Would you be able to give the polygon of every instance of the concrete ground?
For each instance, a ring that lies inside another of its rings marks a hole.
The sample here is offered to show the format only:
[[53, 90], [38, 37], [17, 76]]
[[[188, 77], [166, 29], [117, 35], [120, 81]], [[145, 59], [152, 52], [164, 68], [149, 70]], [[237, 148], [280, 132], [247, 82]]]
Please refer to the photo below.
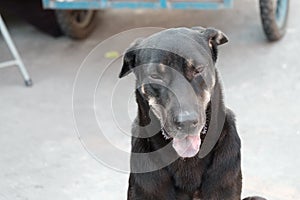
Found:
[[[115, 34], [132, 28], [150, 26], [154, 27], [203, 26], [213, 26], [222, 30], [230, 37], [230, 43], [220, 48], [220, 55], [218, 64], [224, 83], [227, 106], [233, 109], [237, 116], [240, 136], [242, 140], [242, 160], [244, 180], [243, 189], [243, 196], [260, 195], [272, 200], [291, 200], [300, 199], [299, 147], [300, 137], [300, 89], [299, 48], [300, 22], [299, 1], [291, 1], [289, 24], [287, 34], [281, 41], [271, 44], [266, 41], [261, 27], [257, 4], [250, 0], [236, 1], [233, 10], [211, 11], [106, 11], [99, 14], [98, 27], [90, 37], [83, 41], [73, 41], [64, 37], [55, 39], [41, 33], [32, 27], [21, 22], [8, 22], [11, 34], [30, 73], [34, 83], [33, 88], [24, 88], [17, 68], [8, 68], [0, 70], [0, 189], [0, 199], [15, 200], [68, 200], [125, 199], [126, 194], [128, 174], [118, 172], [101, 164], [91, 156], [81, 144], [76, 134], [72, 111], [72, 88], [76, 73], [82, 61], [98, 43]], [[0, 61], [11, 58], [2, 39], [0, 45]], [[91, 60], [93, 64], [100, 67], [103, 55], [99, 55], [99, 60]], [[86, 86], [89, 86], [89, 77], [86, 77]], [[129, 144], [128, 136], [123, 144]], [[133, 86], [128, 85], [129, 92]]]

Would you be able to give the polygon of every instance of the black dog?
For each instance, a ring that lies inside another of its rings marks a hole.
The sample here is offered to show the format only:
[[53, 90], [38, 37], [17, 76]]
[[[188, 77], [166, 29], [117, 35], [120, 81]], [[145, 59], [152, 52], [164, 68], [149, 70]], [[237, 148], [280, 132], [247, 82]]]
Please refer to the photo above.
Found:
[[[120, 78], [133, 71], [137, 79], [136, 99], [138, 106], [138, 115], [133, 127], [131, 167], [131, 172], [129, 181], [128, 200], [240, 200], [242, 180], [240, 161], [240, 140], [236, 129], [234, 115], [230, 110], [225, 108], [223, 104], [221, 85], [215, 64], [217, 57], [217, 46], [228, 42], [227, 38], [221, 31], [211, 28], [196, 27], [191, 29], [185, 28], [168, 29], [155, 34], [145, 39], [139, 39], [128, 49], [124, 57], [123, 67], [119, 76]], [[201, 150], [206, 148], [205, 144], [211, 134], [218, 136], [210, 151], [200, 157]], [[250, 197], [246, 200], [264, 200], [259, 197]], [[221, 123], [219, 134], [216, 127]], [[217, 114], [212, 114], [215, 108]]]

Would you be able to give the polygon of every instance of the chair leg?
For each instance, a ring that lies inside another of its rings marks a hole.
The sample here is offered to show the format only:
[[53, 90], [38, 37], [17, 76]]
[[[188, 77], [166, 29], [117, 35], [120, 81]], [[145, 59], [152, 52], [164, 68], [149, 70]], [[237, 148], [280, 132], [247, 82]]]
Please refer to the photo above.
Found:
[[15, 59], [15, 64], [18, 66], [21, 73], [24, 79], [26, 87], [27, 86], [32, 86], [32, 81], [28, 73], [16, 48], [11, 38], [3, 20], [0, 14], [0, 29], [5, 40], [12, 54]]

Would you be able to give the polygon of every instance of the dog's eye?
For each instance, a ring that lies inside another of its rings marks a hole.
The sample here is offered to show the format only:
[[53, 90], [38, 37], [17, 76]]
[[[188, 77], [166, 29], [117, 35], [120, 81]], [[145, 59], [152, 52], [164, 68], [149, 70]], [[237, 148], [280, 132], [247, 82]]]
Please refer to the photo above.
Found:
[[161, 76], [157, 74], [152, 74], [149, 76], [153, 79], [154, 79], [158, 80], [161, 79]]
[[194, 76], [198, 76], [201, 72], [202, 71], [197, 70], [196, 69], [193, 73]]
[[197, 69], [196, 67], [193, 73], [194, 76], [196, 76], [200, 74], [201, 74], [204, 69], [204, 66], [202, 65], [198, 66], [197, 65]]

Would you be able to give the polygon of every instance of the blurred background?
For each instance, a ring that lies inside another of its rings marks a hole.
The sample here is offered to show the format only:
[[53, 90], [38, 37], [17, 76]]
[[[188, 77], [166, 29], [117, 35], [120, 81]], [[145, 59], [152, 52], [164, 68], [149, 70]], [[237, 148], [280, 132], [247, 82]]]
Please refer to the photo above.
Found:
[[[300, 63], [299, 59], [300, 13], [300, 1], [290, 0], [288, 22], [286, 27], [280, 16], [276, 18], [279, 29], [274, 28], [266, 6], [262, 12], [265, 33], [262, 25], [259, 1], [247, 0], [224, 1], [224, 5], [210, 4], [204, 9], [188, 9], [182, 5], [177, 5], [180, 10], [170, 9], [163, 10], [149, 9], [101, 9], [97, 13], [86, 11], [76, 13], [43, 9], [41, 1], [33, 0], [26, 2], [0, 0], [0, 12], [22, 61], [28, 72], [26, 83], [29, 87], [25, 87], [18, 66], [0, 68], [0, 199], [28, 200], [51, 199], [63, 200], [126, 199], [128, 173], [119, 172], [106, 167], [94, 159], [83, 147], [76, 133], [72, 110], [72, 95], [73, 85], [77, 71], [85, 58], [99, 43], [116, 34], [133, 28], [148, 27], [187, 27], [198, 26], [218, 28], [228, 35], [230, 42], [220, 48], [217, 66], [221, 73], [224, 85], [226, 105], [236, 113], [239, 132], [242, 142], [243, 196], [258, 195], [274, 200], [289, 200], [300, 199], [299, 147], [300, 139]], [[0, 41], [0, 63], [14, 59], [3, 33], [3, 26]], [[95, 59], [94, 64], [101, 68], [101, 60], [111, 61], [119, 52], [110, 52], [99, 56], [99, 61]], [[43, 6], [67, 8], [67, 4], [58, 4], [45, 0]], [[87, 8], [100, 5], [84, 1], [80, 6]], [[77, 24], [69, 24], [70, 20], [75, 20]], [[128, 90], [132, 90], [132, 86], [128, 84]], [[90, 78], [86, 77], [87, 87]]]

